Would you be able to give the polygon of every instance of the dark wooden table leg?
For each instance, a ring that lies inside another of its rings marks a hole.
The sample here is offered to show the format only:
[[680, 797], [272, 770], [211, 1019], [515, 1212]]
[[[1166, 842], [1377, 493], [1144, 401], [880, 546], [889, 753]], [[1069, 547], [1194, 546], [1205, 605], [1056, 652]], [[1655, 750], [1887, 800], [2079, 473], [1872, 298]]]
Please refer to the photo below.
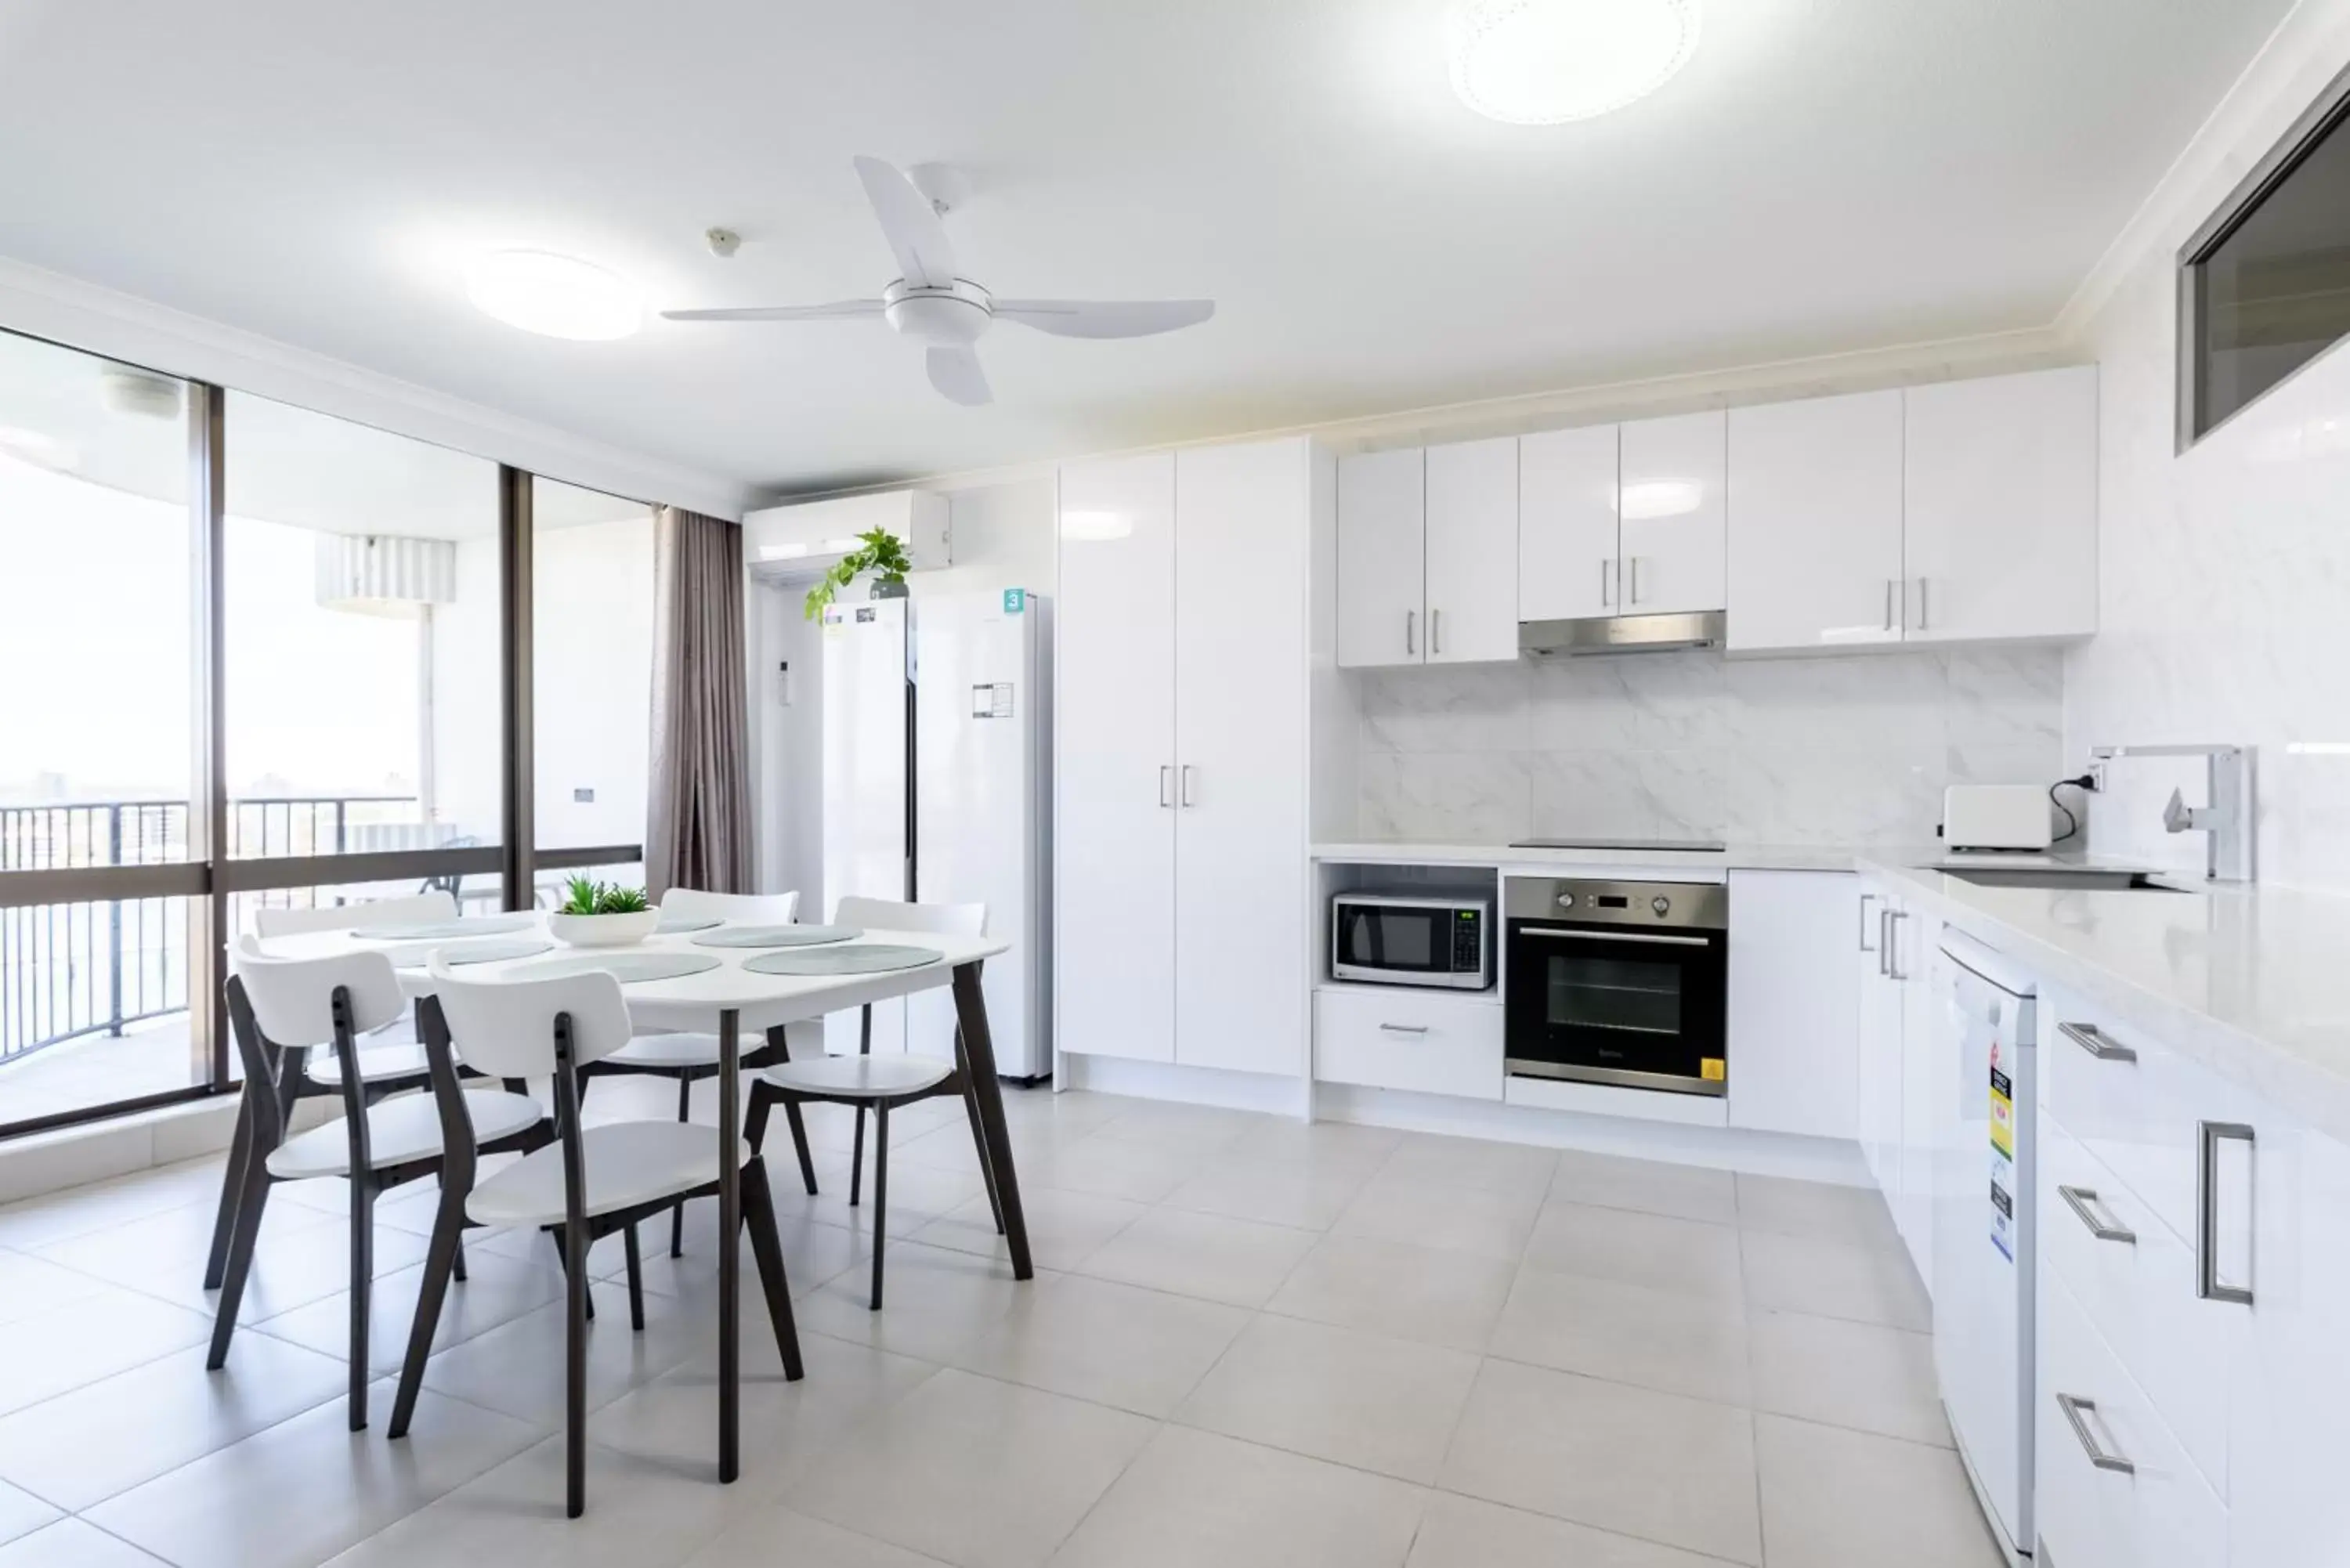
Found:
[[1032, 1279], [1033, 1267], [1011, 1147], [1003, 1112], [1000, 1087], [977, 962], [955, 967], [951, 983], [960, 1024], [959, 1044], [986, 1143], [983, 1154], [991, 1170], [1015, 1280]]
[[718, 1134], [721, 1162], [719, 1179], [719, 1280], [720, 1283], [719, 1408], [719, 1473], [722, 1482], [733, 1482], [739, 1472], [739, 1384], [740, 1380], [739, 1246], [741, 1225], [739, 1066], [740, 1012], [729, 1008], [721, 1012]]

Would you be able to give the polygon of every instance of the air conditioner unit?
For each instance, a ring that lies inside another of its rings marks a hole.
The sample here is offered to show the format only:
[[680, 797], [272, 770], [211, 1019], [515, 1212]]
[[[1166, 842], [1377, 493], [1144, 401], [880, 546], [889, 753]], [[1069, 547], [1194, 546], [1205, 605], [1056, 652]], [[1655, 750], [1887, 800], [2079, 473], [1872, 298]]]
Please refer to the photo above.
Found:
[[951, 564], [949, 508], [945, 495], [932, 492], [905, 490], [819, 500], [754, 510], [742, 519], [746, 569], [764, 581], [814, 580], [859, 545], [858, 536], [879, 526], [904, 541], [911, 565], [916, 571], [936, 569]]

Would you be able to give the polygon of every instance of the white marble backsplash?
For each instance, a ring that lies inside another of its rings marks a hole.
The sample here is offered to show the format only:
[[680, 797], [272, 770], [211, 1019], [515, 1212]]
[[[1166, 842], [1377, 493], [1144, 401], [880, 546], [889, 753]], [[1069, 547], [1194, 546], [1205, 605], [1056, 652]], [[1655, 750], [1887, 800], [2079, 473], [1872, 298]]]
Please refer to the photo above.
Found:
[[1371, 839], [1496, 842], [1532, 836], [1714, 836], [1765, 844], [1929, 841], [1939, 820], [1942, 788], [1950, 782], [2047, 783], [2062, 772], [2062, 653], [2029, 648], [1733, 661], [1706, 651], [1360, 672], [1354, 677], [1362, 716], [1357, 832]]

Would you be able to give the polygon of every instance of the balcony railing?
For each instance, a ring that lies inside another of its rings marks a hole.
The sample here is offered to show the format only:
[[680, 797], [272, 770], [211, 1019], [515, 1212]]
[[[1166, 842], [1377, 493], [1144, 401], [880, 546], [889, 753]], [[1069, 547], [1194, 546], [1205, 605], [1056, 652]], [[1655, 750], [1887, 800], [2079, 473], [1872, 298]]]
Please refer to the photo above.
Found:
[[[97, 1033], [120, 1035], [127, 1025], [187, 1009], [187, 909], [182, 898], [151, 898], [0, 909], [0, 1064], [62, 1041]], [[187, 859], [188, 804], [184, 801], [122, 800], [0, 805], [0, 872], [176, 863]], [[394, 795], [240, 797], [230, 804], [228, 848], [231, 857], [328, 855], [419, 846], [415, 797]], [[276, 903], [307, 899], [307, 888], [255, 896]]]

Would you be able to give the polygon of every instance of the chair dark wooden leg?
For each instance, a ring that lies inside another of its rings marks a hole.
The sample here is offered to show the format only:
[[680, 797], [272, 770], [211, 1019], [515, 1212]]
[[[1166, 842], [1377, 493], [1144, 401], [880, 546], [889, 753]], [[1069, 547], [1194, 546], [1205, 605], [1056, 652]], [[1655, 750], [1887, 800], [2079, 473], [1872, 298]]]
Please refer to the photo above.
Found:
[[371, 1305], [373, 1213], [377, 1185], [369, 1173], [355, 1172], [350, 1179], [350, 1244], [348, 1427], [353, 1432], [366, 1429], [369, 1361], [369, 1335]]
[[762, 1162], [754, 1158], [743, 1170], [744, 1216], [787, 1382], [799, 1381], [805, 1375], [795, 1324], [772, 1193]]
[[[682, 1222], [684, 1206], [681, 1200], [672, 1208], [671, 1255], [673, 1259], [682, 1259]], [[683, 1124], [691, 1121], [691, 1100], [692, 1081], [690, 1075], [681, 1074], [678, 1120]]]
[[251, 1097], [261, 1086], [248, 1083], [239, 1096], [239, 1103], [203, 1277], [203, 1288], [208, 1291], [221, 1288], [227, 1256], [244, 1182], [244, 1167], [250, 1156], [254, 1117]]
[[984, 1180], [998, 1235], [1004, 1234], [1003, 1209], [995, 1180], [994, 1167], [988, 1149], [975, 1090], [966, 1072], [962, 1097], [966, 1110], [978, 1159]]
[[418, 1300], [387, 1436], [397, 1440], [407, 1433], [451, 1278], [462, 1278], [463, 1195], [444, 1188], [420, 1287]]
[[[550, 1226], [549, 1232], [558, 1256], [559, 1262], [567, 1276], [572, 1273], [564, 1228]], [[592, 1293], [588, 1297], [585, 1316], [590, 1321], [594, 1320], [595, 1313]], [[582, 1262], [582, 1272], [586, 1271], [584, 1256]]]
[[584, 1223], [569, 1222], [567, 1256], [576, 1258], [580, 1265], [567, 1272], [567, 1365], [566, 1393], [567, 1448], [566, 1451], [567, 1515], [574, 1520], [583, 1515], [585, 1491], [587, 1328], [590, 1298], [586, 1264], [588, 1247]]
[[452, 1263], [452, 1277], [456, 1282], [463, 1283], [467, 1282], [468, 1276], [464, 1252], [462, 1239], [457, 1245]]
[[223, 1286], [215, 1303], [216, 1318], [206, 1366], [208, 1370], [216, 1370], [224, 1365], [251, 1267], [257, 1233], [263, 1220], [270, 1181], [263, 1157], [248, 1159], [224, 1270]]
[[645, 1326], [639, 1238], [637, 1225], [631, 1222], [624, 1230], [624, 1241], [627, 1262], [628, 1285], [632, 1331], [641, 1333]]
[[873, 1220], [874, 1251], [869, 1310], [878, 1311], [881, 1309], [885, 1236], [889, 1103], [885, 1100], [876, 1104], [876, 1147]]
[[754, 1078], [749, 1085], [743, 1137], [755, 1157], [761, 1154], [771, 1112], [777, 1092], [763, 1080]]
[[806, 1191], [810, 1196], [817, 1195], [818, 1188], [806, 1132], [800, 1106], [796, 1101], [786, 1098], [783, 1102], [785, 1115], [793, 1137]]
[[[865, 1107], [859, 1103], [854, 1108], [854, 1122], [851, 1185], [848, 1201], [851, 1207], [858, 1206], [863, 1158], [865, 1127]], [[869, 1003], [861, 1007], [860, 1024], [859, 1056], [869, 1056], [872, 1024], [871, 1007]]]

